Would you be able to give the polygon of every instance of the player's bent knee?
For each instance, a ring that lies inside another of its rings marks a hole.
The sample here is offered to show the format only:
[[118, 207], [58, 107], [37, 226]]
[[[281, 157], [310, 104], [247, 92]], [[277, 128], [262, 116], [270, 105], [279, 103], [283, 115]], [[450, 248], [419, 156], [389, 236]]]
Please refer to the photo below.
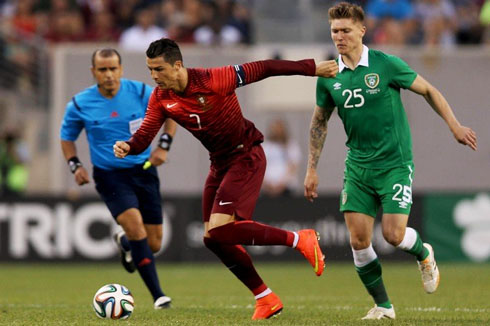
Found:
[[404, 230], [392, 229], [394, 230], [387, 231], [383, 231], [383, 236], [386, 241], [392, 245], [396, 247], [397, 246], [402, 242], [404, 235]]
[[161, 249], [162, 243], [161, 239], [159, 240], [152, 239], [148, 239], [148, 243], [150, 248], [153, 253], [156, 253], [160, 251]]
[[355, 250], [360, 250], [368, 248], [371, 243], [369, 239], [351, 239], [350, 241], [351, 247]]

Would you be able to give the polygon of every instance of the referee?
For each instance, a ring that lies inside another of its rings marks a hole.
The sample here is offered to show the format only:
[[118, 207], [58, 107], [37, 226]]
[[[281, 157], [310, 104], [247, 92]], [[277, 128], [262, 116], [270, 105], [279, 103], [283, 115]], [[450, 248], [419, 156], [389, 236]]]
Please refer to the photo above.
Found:
[[123, 265], [131, 274], [136, 268], [153, 297], [155, 309], [170, 307], [171, 299], [165, 295], [160, 286], [154, 260], [154, 253], [160, 251], [162, 240], [162, 211], [159, 179], [155, 167], [165, 162], [177, 126], [173, 120], [167, 120], [157, 148], [150, 153], [149, 147], [139, 154], [122, 161], [114, 157], [112, 147], [116, 140], [129, 138], [140, 126], [145, 114], [152, 88], [144, 83], [121, 78], [123, 71], [120, 54], [115, 49], [103, 49], [93, 52], [91, 71], [97, 83], [75, 95], [67, 105], [60, 132], [61, 146], [65, 158], [77, 184], [81, 186], [89, 182], [88, 172], [78, 158], [75, 142], [82, 130], [86, 131], [93, 168], [93, 177], [96, 189], [106, 204], [112, 215], [124, 231], [116, 234], [114, 238], [120, 250]]

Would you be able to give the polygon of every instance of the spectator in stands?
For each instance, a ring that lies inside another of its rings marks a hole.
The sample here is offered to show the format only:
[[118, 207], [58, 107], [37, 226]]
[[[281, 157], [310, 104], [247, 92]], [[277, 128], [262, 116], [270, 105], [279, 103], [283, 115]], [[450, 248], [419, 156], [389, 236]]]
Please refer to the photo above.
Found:
[[111, 12], [107, 11], [102, 11], [94, 14], [91, 25], [89, 27], [85, 38], [87, 41], [98, 42], [117, 42], [119, 39], [121, 33], [119, 29], [115, 24], [115, 17]]
[[371, 0], [367, 2], [366, 9], [367, 18], [366, 23], [368, 35], [367, 36], [369, 41], [376, 44], [392, 44], [399, 45], [404, 44], [410, 39], [414, 29], [414, 11], [410, 0]]
[[480, 7], [475, 0], [459, 0], [455, 2], [456, 8], [457, 25], [456, 34], [456, 40], [458, 44], [477, 44], [481, 43], [482, 39], [483, 32], [483, 28], [478, 19]]
[[241, 42], [246, 44], [250, 44], [252, 42], [250, 18], [251, 14], [246, 2], [242, 0], [243, 1], [233, 1], [232, 4], [231, 12], [228, 19], [228, 24], [236, 28], [240, 31], [241, 35]]
[[242, 36], [239, 30], [226, 22], [226, 17], [223, 16], [217, 3], [213, 1], [207, 1], [202, 4], [203, 9], [202, 12], [203, 23], [194, 33], [194, 38], [197, 43], [205, 45], [227, 45], [240, 43], [242, 39]]
[[429, 46], [440, 45], [447, 47], [455, 45], [455, 31], [457, 24], [456, 12], [454, 6], [450, 0], [418, 0], [415, 6], [415, 14], [423, 31], [423, 43]]
[[26, 165], [29, 158], [29, 153], [25, 144], [21, 139], [19, 131], [15, 129], [7, 129], [0, 138], [0, 195], [5, 197], [22, 195], [21, 194], [26, 190], [28, 178], [28, 171]]
[[103, 13], [107, 14], [108, 13], [112, 15], [113, 24], [116, 25], [115, 17], [118, 11], [118, 7], [123, 5], [115, 0], [77, 0], [84, 20], [84, 24], [90, 29], [90, 26], [95, 26], [94, 22], [97, 18], [98, 14]]
[[64, 42], [75, 42], [84, 41], [85, 33], [85, 28], [82, 15], [80, 11], [76, 10], [68, 10], [66, 11], [59, 11], [51, 12], [49, 20], [50, 22], [49, 30], [45, 36], [46, 40], [57, 43]]
[[277, 119], [272, 121], [269, 125], [266, 139], [263, 146], [267, 162], [267, 166], [262, 189], [265, 194], [273, 197], [291, 195], [294, 190], [298, 186], [297, 179], [298, 168], [301, 160], [301, 153], [300, 148], [296, 141], [290, 138], [288, 128], [285, 121], [281, 119]]
[[162, 20], [165, 24], [164, 26], [168, 33], [170, 38], [178, 42], [189, 43], [194, 42], [194, 31], [201, 23], [201, 2], [198, 0], [189, 0], [177, 3], [175, 0], [163, 0], [160, 9]]
[[34, 0], [18, 0], [15, 4], [14, 14], [11, 18], [10, 24], [16, 33], [21, 35], [22, 37], [30, 39], [36, 34], [37, 30], [37, 22], [36, 17], [34, 11]]
[[156, 25], [156, 13], [153, 8], [154, 7], [143, 7], [138, 10], [136, 14], [136, 25], [133, 26], [127, 29], [121, 34], [120, 45], [124, 50], [142, 51], [146, 50], [149, 44], [153, 41], [162, 38], [167, 37], [168, 34], [166, 30]]

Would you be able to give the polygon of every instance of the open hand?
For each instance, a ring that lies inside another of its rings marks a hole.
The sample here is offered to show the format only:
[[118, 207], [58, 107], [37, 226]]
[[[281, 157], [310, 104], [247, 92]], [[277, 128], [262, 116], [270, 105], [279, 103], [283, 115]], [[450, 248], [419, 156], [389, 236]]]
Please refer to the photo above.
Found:
[[454, 136], [459, 143], [469, 146], [471, 148], [476, 151], [477, 149], [477, 137], [475, 132], [470, 128], [464, 126], [460, 126], [455, 130], [453, 132]]

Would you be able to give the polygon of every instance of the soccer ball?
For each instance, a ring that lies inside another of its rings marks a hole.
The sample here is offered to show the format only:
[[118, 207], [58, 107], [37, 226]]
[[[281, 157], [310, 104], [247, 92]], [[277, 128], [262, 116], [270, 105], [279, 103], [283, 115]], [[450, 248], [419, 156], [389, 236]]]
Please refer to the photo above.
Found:
[[111, 319], [125, 319], [129, 318], [133, 311], [134, 307], [134, 301], [133, 297], [127, 288], [119, 284], [107, 284], [99, 289], [94, 296], [93, 301], [93, 307], [97, 316], [100, 318]]

